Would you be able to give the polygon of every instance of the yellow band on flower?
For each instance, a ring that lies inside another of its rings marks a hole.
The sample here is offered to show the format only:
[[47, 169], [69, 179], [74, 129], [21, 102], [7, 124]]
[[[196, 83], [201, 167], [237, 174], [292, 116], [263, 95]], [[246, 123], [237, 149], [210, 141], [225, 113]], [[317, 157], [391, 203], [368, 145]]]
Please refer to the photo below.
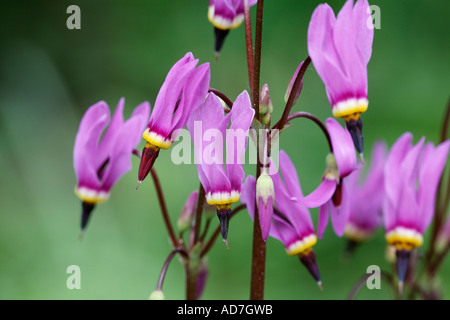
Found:
[[240, 195], [240, 193], [236, 191], [231, 191], [233, 192], [217, 192], [213, 193], [209, 192], [206, 196], [206, 200], [209, 205], [214, 205], [218, 206], [223, 205], [228, 205], [239, 201]]
[[423, 242], [423, 236], [419, 232], [415, 230], [402, 227], [397, 227], [387, 233], [385, 237], [388, 244], [392, 245], [398, 250], [411, 250], [421, 246]]
[[108, 200], [109, 196], [109, 192], [93, 190], [85, 187], [76, 187], [75, 190], [75, 194], [84, 202], [95, 204], [102, 203]]
[[286, 247], [286, 251], [289, 256], [292, 256], [300, 254], [304, 254], [308, 253], [311, 249], [317, 242], [317, 236], [314, 234], [312, 234], [308, 236], [291, 244], [287, 249]]
[[345, 101], [342, 101], [333, 106], [332, 111], [334, 118], [343, 118], [347, 121], [352, 120], [358, 120], [361, 113], [365, 112], [368, 108], [368, 100], [365, 98], [356, 99], [355, 98], [349, 99]]
[[149, 127], [144, 131], [143, 136], [143, 138], [150, 144], [158, 148], [164, 149], [168, 149], [172, 144], [172, 141], [169, 140], [154, 132], [150, 131]]
[[223, 18], [219, 16], [215, 15], [215, 7], [213, 6], [209, 6], [208, 11], [208, 19], [215, 27], [219, 29], [224, 30], [234, 29], [241, 25], [244, 19], [244, 15], [242, 14], [236, 15], [232, 21]]

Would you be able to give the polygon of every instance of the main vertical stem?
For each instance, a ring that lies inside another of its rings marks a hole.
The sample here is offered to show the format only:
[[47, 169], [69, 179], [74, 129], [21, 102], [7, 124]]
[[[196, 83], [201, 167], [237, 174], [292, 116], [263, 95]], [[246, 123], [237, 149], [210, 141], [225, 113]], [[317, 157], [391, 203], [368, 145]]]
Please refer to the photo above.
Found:
[[[266, 249], [266, 244], [262, 237], [257, 206], [255, 205], [253, 233], [252, 264], [251, 278], [250, 299], [253, 300], [262, 300], [264, 297], [265, 271]], [[257, 4], [257, 10], [255, 36], [254, 68], [253, 77], [253, 92], [252, 96], [256, 119], [260, 122], [259, 105], [260, 71], [261, 61], [262, 28], [264, 0], [259, 0]], [[261, 171], [260, 152], [260, 140], [259, 133], [257, 133], [257, 160], [256, 179], [260, 176]]]

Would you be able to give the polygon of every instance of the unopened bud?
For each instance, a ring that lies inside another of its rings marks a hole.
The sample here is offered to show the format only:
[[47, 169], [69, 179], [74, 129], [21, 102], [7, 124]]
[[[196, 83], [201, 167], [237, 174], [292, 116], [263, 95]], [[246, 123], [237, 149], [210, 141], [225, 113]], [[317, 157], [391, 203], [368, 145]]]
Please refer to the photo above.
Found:
[[161, 291], [163, 290], [157, 289], [155, 290], [151, 293], [151, 294], [149, 298], [149, 300], [165, 300], [165, 296], [163, 292]]
[[261, 115], [263, 121], [266, 125], [270, 123], [271, 118], [271, 114], [273, 111], [273, 105], [270, 96], [268, 86], [267, 84], [264, 84], [260, 92], [260, 98], [259, 109], [260, 117]]
[[153, 145], [149, 143], [146, 143], [145, 147], [143, 149], [139, 167], [138, 176], [138, 184], [136, 188], [136, 190], [139, 186], [139, 185], [146, 177], [151, 170], [157, 157], [158, 157], [160, 148]]
[[259, 219], [261, 230], [262, 237], [264, 241], [268, 241], [267, 240], [272, 222], [273, 208], [275, 200], [275, 195], [273, 182], [271, 178], [268, 174], [264, 173], [259, 176], [259, 177], [256, 183], [256, 203], [258, 211]]
[[179, 231], [182, 232], [189, 228], [191, 224], [196, 208], [196, 204], [198, 195], [198, 191], [193, 191], [187, 199], [178, 219], [177, 223]]
[[273, 182], [271, 177], [267, 174], [263, 173], [258, 178], [256, 184], [256, 195], [257, 199], [262, 199], [264, 203], [265, 206], [267, 206], [268, 200], [270, 196], [273, 200], [275, 199], [275, 195]]
[[[299, 65], [290, 81], [286, 91], [285, 98], [285, 102], [287, 102], [291, 93], [293, 87], [296, 79], [301, 68], [303, 64], [303, 62], [302, 61]], [[294, 100], [293, 104], [295, 104], [298, 100], [302, 89], [303, 83], [302, 79], [300, 83], [300, 84], [294, 95]]]

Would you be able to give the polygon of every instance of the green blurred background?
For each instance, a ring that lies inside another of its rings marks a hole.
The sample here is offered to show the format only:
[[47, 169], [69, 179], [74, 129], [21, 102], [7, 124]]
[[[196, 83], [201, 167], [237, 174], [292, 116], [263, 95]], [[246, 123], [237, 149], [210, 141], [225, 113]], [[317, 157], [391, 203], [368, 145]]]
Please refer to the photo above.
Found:
[[[230, 32], [218, 62], [214, 64], [213, 29], [206, 17], [208, 1], [159, 0], [111, 1], [2, 1], [0, 13], [0, 186], [0, 299], [146, 299], [155, 287], [159, 273], [170, 249], [152, 181], [147, 178], [136, 192], [138, 159], [133, 158], [133, 169], [114, 186], [110, 200], [96, 208], [83, 240], [79, 241], [80, 202], [73, 192], [76, 183], [72, 162], [73, 143], [80, 119], [87, 108], [99, 100], [105, 100], [113, 110], [121, 96], [126, 98], [126, 118], [136, 105], [147, 99], [152, 105], [169, 68], [189, 50], [202, 62], [211, 62], [211, 86], [225, 92], [232, 100], [248, 87], [243, 26]], [[449, 60], [450, 46], [448, 17], [450, 6], [449, 1], [406, 1], [371, 1], [381, 8], [381, 29], [375, 30], [373, 53], [368, 69], [370, 109], [363, 115], [367, 160], [374, 140], [383, 139], [390, 145], [405, 131], [412, 131], [416, 141], [422, 136], [437, 142], [442, 117], [449, 97]], [[330, 227], [315, 248], [325, 290], [320, 291], [298, 259], [287, 256], [281, 243], [273, 239], [268, 239], [265, 298], [270, 299], [344, 299], [355, 282], [373, 263], [390, 272], [390, 267], [385, 258], [385, 243], [382, 229], [377, 232], [374, 239], [360, 247], [350, 259], [344, 259], [345, 239], [337, 238]], [[281, 115], [286, 87], [298, 64], [307, 56], [306, 35], [310, 16], [320, 1], [265, 0], [261, 83], [268, 83], [274, 106], [274, 120]], [[230, 222], [229, 249], [219, 240], [209, 254], [209, 275], [203, 299], [249, 299], [252, 234], [252, 222], [244, 210]], [[295, 125], [282, 135], [281, 147], [287, 151], [297, 167], [305, 193], [312, 191], [322, 175], [327, 146], [320, 131], [307, 121], [296, 120]], [[156, 165], [174, 224], [186, 198], [199, 184], [195, 165], [173, 165], [169, 151], [161, 152]], [[311, 66], [305, 75], [302, 96], [293, 111], [309, 111], [324, 120], [331, 115], [323, 84]], [[163, 289], [167, 299], [184, 299], [184, 270], [175, 258], [169, 269]], [[81, 30], [68, 30], [66, 8], [74, 3], [81, 8]], [[74, 264], [81, 267], [81, 290], [67, 290], [67, 267]], [[383, 299], [391, 297], [390, 288], [382, 282], [382, 289], [371, 291], [364, 288], [358, 298]], [[441, 278], [446, 298], [450, 297], [450, 259], [446, 259], [442, 269]], [[342, 7], [344, 0], [329, 2], [336, 12]], [[254, 174], [254, 167], [246, 166], [246, 174]]]

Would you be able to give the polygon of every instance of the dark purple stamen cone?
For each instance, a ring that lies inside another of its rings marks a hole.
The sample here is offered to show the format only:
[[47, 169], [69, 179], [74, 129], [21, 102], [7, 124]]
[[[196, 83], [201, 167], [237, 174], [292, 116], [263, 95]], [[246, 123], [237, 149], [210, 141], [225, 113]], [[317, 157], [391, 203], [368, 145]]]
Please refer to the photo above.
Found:
[[348, 257], [349, 257], [354, 254], [355, 251], [360, 244], [360, 243], [356, 241], [351, 239], [347, 239], [347, 241], [345, 249], [345, 256]]
[[408, 268], [411, 252], [410, 250], [397, 250], [396, 253], [397, 263], [396, 261], [397, 267], [397, 275], [399, 282], [399, 292], [402, 293], [404, 280], [405, 280]]
[[320, 276], [320, 272], [317, 265], [314, 251], [311, 249], [307, 252], [299, 254], [299, 258], [302, 263], [307, 269], [312, 276], [316, 281], [320, 288], [322, 289], [322, 284]]
[[217, 215], [220, 221], [220, 228], [222, 236], [224, 241], [227, 242], [227, 238], [229, 225], [229, 221], [231, 216], [231, 209], [217, 209]]
[[364, 145], [363, 142], [363, 136], [362, 129], [363, 125], [361, 119], [359, 118], [356, 120], [352, 119], [348, 121], [346, 121], [346, 125], [352, 137], [355, 147], [359, 154], [363, 154]]
[[94, 209], [95, 205], [95, 204], [82, 201], [82, 207], [81, 226], [81, 232], [83, 233], [86, 228], [88, 223], [93, 209]]
[[159, 148], [151, 146], [146, 145], [143, 150], [139, 167], [138, 175], [138, 179], [139, 183], [143, 181], [151, 170], [153, 166], [155, 161], [159, 154]]
[[223, 30], [215, 27], [214, 29], [215, 37], [215, 50], [216, 56], [219, 54], [224, 43], [225, 39], [229, 32], [229, 30]]
[[332, 197], [332, 201], [335, 207], [339, 207], [341, 203], [342, 199], [342, 184], [340, 180], [336, 187], [335, 191]]

